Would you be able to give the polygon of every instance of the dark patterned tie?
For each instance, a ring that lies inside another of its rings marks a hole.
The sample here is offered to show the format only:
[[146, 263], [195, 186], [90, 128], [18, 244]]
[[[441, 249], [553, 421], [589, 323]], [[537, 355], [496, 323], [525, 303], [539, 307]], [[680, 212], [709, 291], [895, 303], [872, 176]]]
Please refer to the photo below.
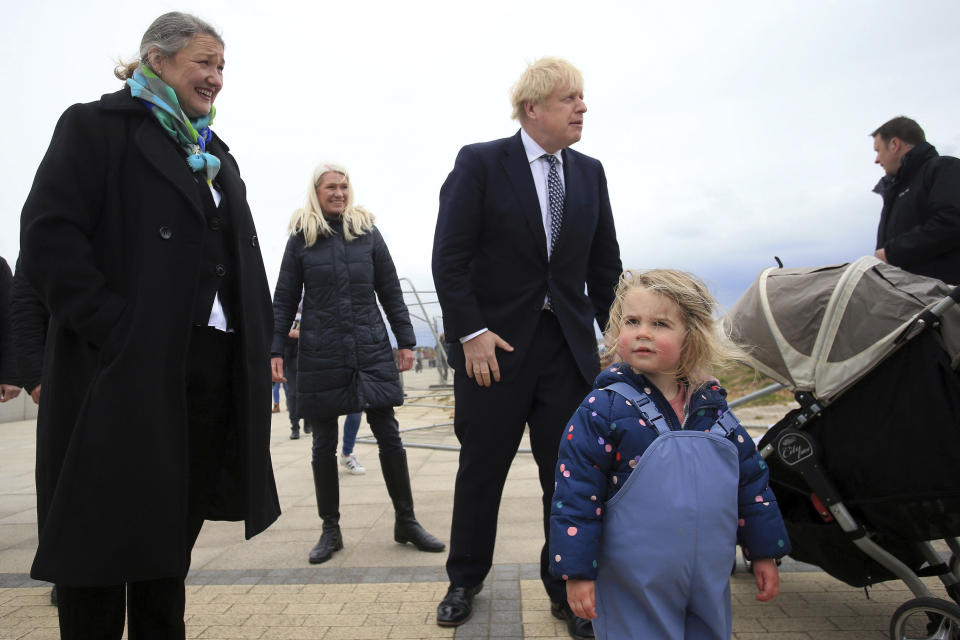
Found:
[[541, 156], [549, 162], [550, 167], [547, 179], [549, 209], [551, 218], [550, 223], [551, 234], [550, 245], [550, 250], [551, 256], [556, 248], [559, 235], [562, 226], [564, 207], [564, 188], [559, 176], [557, 157], [551, 154], [545, 154]]
[[[550, 166], [547, 178], [548, 202], [550, 214], [550, 255], [551, 259], [556, 248], [559, 235], [562, 224], [564, 207], [564, 190], [559, 175], [557, 157], [548, 153], [541, 156], [549, 162]], [[553, 311], [554, 307], [552, 297], [548, 290], [545, 302], [546, 309]]]

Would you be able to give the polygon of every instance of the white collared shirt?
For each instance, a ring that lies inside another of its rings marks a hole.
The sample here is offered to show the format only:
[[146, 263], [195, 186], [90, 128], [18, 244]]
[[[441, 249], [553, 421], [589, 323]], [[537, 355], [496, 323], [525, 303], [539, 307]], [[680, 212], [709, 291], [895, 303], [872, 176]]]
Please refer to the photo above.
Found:
[[[547, 181], [550, 168], [548, 160], [542, 157], [546, 153], [522, 127], [520, 135], [528, 159], [540, 206], [543, 226], [546, 238], [546, 244], [548, 259], [550, 258], [552, 230]], [[562, 154], [560, 150], [553, 154], [559, 160], [558, 171], [560, 180], [565, 189]]]

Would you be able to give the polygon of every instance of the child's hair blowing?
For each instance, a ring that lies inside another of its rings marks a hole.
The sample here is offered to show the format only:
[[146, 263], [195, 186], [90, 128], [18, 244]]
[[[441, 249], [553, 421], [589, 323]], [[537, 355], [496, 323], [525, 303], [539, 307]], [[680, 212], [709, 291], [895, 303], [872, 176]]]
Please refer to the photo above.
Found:
[[705, 285], [693, 275], [682, 271], [669, 269], [655, 269], [644, 271], [625, 270], [620, 276], [604, 336], [605, 345], [608, 352], [617, 354], [617, 345], [622, 325], [624, 298], [633, 289], [645, 289], [663, 296], [677, 305], [686, 332], [676, 375], [693, 383], [702, 382], [710, 378], [712, 372], [725, 367], [733, 360], [741, 359], [743, 354], [726, 336], [719, 322], [714, 317], [716, 302]]

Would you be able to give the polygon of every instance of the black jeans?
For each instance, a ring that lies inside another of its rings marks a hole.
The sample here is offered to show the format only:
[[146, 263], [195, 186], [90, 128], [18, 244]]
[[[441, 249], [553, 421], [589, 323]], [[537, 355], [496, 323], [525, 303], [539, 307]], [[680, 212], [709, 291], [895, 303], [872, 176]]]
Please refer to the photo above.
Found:
[[[188, 419], [189, 465], [189, 500], [184, 542], [188, 551], [192, 549], [201, 529], [220, 468], [225, 430], [232, 424], [233, 404], [232, 382], [236, 336], [205, 327], [194, 327], [187, 361], [186, 396]], [[126, 617], [129, 640], [184, 639], [185, 575], [160, 578], [105, 586], [79, 586], [57, 585], [61, 635], [62, 639], [121, 638]]]
[[[367, 421], [377, 442], [380, 454], [384, 455], [404, 449], [399, 433], [398, 424], [392, 406], [384, 408], [373, 408], [365, 410]], [[325, 457], [337, 454], [338, 430], [338, 415], [325, 418], [306, 418], [312, 427], [312, 462], [318, 462]]]

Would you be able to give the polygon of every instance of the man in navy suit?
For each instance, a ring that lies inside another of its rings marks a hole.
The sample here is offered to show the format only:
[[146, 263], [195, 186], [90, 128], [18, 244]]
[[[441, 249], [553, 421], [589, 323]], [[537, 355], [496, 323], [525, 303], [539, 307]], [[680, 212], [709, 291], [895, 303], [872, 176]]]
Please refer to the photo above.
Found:
[[[455, 372], [455, 432], [461, 444], [447, 570], [451, 586], [438, 608], [437, 624], [456, 627], [471, 617], [473, 601], [492, 565], [499, 505], [504, 483], [526, 425], [542, 488], [544, 531], [547, 536], [558, 444], [567, 421], [588, 391], [599, 368], [594, 320], [604, 329], [621, 266], [604, 171], [599, 161], [567, 148], [580, 139], [585, 111], [582, 74], [568, 62], [557, 58], [542, 58], [529, 66], [512, 90], [513, 114], [522, 127], [513, 137], [463, 147], [441, 191], [432, 262], [435, 284], [442, 310], [450, 363]], [[547, 543], [540, 554], [541, 574], [556, 617], [566, 620], [573, 637], [593, 638], [590, 622], [573, 616], [567, 605], [563, 582], [548, 575]]]

